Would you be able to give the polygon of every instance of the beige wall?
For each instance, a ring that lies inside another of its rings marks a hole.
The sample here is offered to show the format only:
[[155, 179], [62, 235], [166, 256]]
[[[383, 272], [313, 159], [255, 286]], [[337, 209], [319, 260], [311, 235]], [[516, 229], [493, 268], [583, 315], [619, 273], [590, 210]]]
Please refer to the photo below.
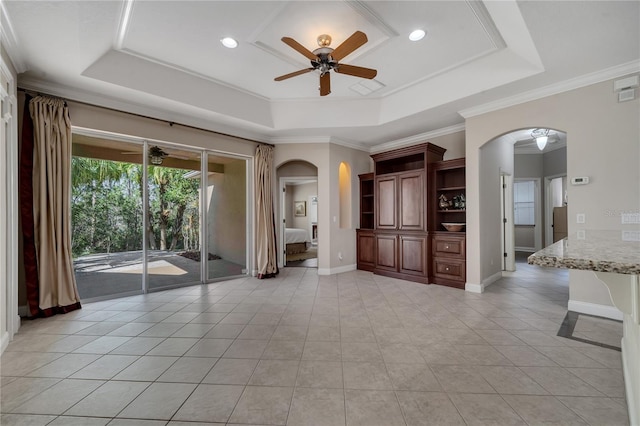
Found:
[[118, 134], [135, 136], [149, 140], [163, 141], [247, 156], [254, 157], [257, 143], [211, 132], [178, 125], [170, 126], [167, 122], [153, 119], [149, 119], [134, 115], [70, 101], [68, 103], [72, 126], [110, 132]]
[[[479, 180], [480, 175], [487, 166], [481, 147], [497, 136], [522, 128], [543, 127], [564, 131], [567, 135], [567, 167], [568, 177], [589, 176], [592, 182], [586, 186], [568, 186], [569, 212], [569, 233], [574, 233], [579, 229], [623, 229], [617, 211], [638, 211], [640, 204], [640, 167], [640, 128], [637, 123], [640, 112], [640, 100], [618, 103], [612, 80], [600, 83], [466, 119], [467, 195], [467, 257], [468, 261], [467, 278], [469, 283], [479, 283], [490, 275], [494, 269], [490, 263], [494, 255], [485, 254], [488, 247], [495, 247], [496, 234], [486, 232], [489, 224], [493, 223], [493, 208], [485, 201], [492, 190], [492, 183]], [[603, 285], [589, 274], [570, 271], [570, 299], [590, 303], [610, 305], [609, 297], [603, 294]], [[575, 222], [576, 213], [586, 213], [586, 224], [578, 226]]]
[[443, 160], [455, 159], [465, 157], [465, 130], [429, 139], [430, 142], [447, 150], [443, 156]]
[[[358, 193], [358, 174], [369, 172], [372, 166], [369, 154], [363, 151], [333, 144], [285, 144], [276, 146], [274, 158], [274, 164], [276, 168], [290, 161], [299, 160], [308, 162], [317, 167], [318, 184], [317, 188], [318, 204], [318, 270], [319, 274], [325, 275], [355, 268], [355, 228], [345, 229], [339, 228], [339, 210], [338, 171], [340, 162], [344, 162], [349, 165], [351, 172], [351, 184], [352, 192], [351, 206], [352, 224], [356, 224], [359, 212]], [[282, 213], [277, 205], [277, 217], [282, 221]], [[338, 253], [342, 253], [342, 260], [338, 260]]]
[[[514, 158], [512, 142], [504, 138], [499, 138], [481, 147], [480, 152], [480, 160], [483, 166], [480, 170], [479, 181], [483, 189], [483, 193], [478, 205], [485, 214], [483, 218], [480, 233], [483, 243], [483, 248], [480, 254], [483, 279], [491, 277], [498, 273], [502, 270], [503, 257], [501, 235], [502, 229], [501, 174], [513, 175], [513, 168]], [[467, 234], [470, 228], [468, 211], [469, 207], [469, 196], [467, 195]], [[470, 180], [467, 171], [467, 182]], [[481, 280], [475, 284], [482, 284]], [[470, 260], [467, 255], [468, 265]], [[477, 255], [472, 260], [478, 259]]]
[[225, 164], [223, 173], [217, 173], [209, 177], [211, 197], [208, 208], [209, 231], [209, 252], [217, 255], [225, 260], [246, 266], [246, 221], [247, 215], [246, 194], [246, 161], [239, 160]]
[[287, 222], [293, 224], [293, 227], [307, 230], [310, 240], [311, 238], [311, 229], [309, 197], [317, 195], [317, 182], [291, 186], [292, 192], [292, 201], [306, 201], [306, 216], [300, 217], [293, 215], [293, 202], [290, 206], [289, 211], [292, 216], [292, 222]]

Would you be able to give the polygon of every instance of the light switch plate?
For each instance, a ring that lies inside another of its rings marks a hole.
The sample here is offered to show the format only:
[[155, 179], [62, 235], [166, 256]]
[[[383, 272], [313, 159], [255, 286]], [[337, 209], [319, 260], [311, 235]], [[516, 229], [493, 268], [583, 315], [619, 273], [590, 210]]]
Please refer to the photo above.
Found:
[[585, 214], [583, 213], [578, 213], [576, 216], [576, 223], [583, 224], [586, 222]]
[[640, 222], [640, 213], [622, 213], [621, 216], [621, 223], [624, 224], [639, 224]]

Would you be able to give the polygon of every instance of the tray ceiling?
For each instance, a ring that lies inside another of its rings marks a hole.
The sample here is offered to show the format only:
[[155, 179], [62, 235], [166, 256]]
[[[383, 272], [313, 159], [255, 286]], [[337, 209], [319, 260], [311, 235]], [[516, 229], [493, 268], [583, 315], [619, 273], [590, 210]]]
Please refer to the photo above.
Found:
[[[537, 90], [588, 74], [620, 67], [618, 72], [639, 70], [639, 2], [558, 1], [554, 2], [466, 1], [129, 1], [3, 1], [2, 8], [8, 49], [21, 73], [21, 86], [76, 99], [165, 118], [276, 143], [284, 141], [340, 141], [365, 148], [464, 123], [460, 111]], [[366, 33], [370, 41], [340, 62], [379, 70], [373, 86], [360, 78], [333, 73], [331, 94], [321, 99], [318, 93], [318, 75], [314, 72], [276, 83], [273, 77], [309, 67], [307, 59], [279, 40], [286, 35], [313, 51], [318, 34], [331, 34], [335, 48], [357, 29]], [[422, 41], [410, 42], [407, 35], [416, 28], [423, 28], [428, 34]], [[239, 41], [237, 49], [226, 49], [218, 41], [228, 35]]]

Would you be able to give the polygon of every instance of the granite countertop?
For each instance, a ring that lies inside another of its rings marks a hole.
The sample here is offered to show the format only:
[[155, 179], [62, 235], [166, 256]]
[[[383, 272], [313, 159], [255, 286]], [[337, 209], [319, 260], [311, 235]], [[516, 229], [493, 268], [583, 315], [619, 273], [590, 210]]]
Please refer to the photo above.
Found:
[[639, 231], [630, 231], [626, 234], [621, 231], [603, 231], [587, 230], [579, 235], [574, 234], [547, 247], [529, 256], [527, 263], [540, 266], [574, 269], [625, 274], [640, 274], [640, 241], [628, 241], [638, 237]]

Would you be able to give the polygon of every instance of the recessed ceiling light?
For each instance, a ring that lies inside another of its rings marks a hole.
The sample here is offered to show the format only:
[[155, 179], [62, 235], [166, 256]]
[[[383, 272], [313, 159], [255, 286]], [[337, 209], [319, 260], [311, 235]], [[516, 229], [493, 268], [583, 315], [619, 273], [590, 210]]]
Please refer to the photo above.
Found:
[[230, 37], [226, 37], [222, 39], [221, 38], [221, 42], [225, 47], [230, 48], [232, 49], [237, 47], [238, 46], [238, 42], [234, 39]]
[[412, 41], [418, 41], [424, 38], [425, 34], [426, 34], [424, 30], [418, 29], [419, 30], [414, 30], [414, 31], [410, 33], [409, 38]]

